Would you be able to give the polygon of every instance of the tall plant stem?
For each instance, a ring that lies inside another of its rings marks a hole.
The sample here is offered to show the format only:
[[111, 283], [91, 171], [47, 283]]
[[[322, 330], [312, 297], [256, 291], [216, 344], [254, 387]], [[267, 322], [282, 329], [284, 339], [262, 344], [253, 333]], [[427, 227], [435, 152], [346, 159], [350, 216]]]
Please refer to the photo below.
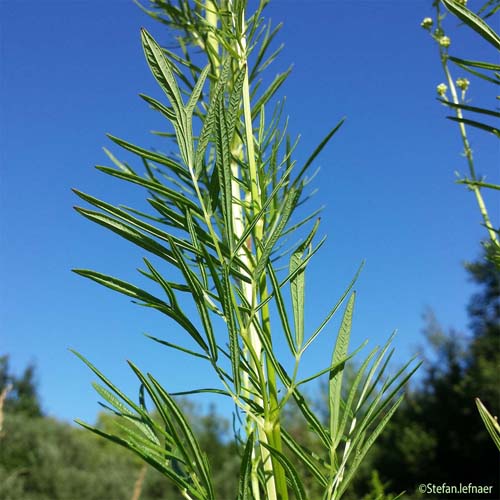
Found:
[[[250, 204], [252, 212], [258, 213], [261, 206], [258, 172], [255, 157], [253, 130], [250, 101], [249, 78], [246, 54], [246, 41], [244, 11], [243, 10], [241, 22], [241, 38], [238, 48], [240, 68], [244, 68], [245, 73], [242, 92], [243, 96], [243, 106], [245, 133], [250, 186]], [[260, 453], [266, 478], [266, 499], [277, 499], [277, 479], [270, 453], [265, 447], [260, 446]], [[263, 365], [263, 352], [261, 342], [251, 319], [249, 326], [249, 341], [258, 358], [252, 365], [259, 364], [260, 366], [255, 366], [257, 373], [262, 373], [261, 377], [265, 377], [265, 373], [262, 369]], [[263, 422], [257, 429], [259, 441], [265, 444], [273, 445], [269, 430], [269, 402], [264, 403], [263, 399], [259, 398], [264, 410]], [[252, 280], [252, 285], [245, 285], [245, 297], [253, 309], [257, 306], [259, 284]], [[263, 237], [262, 220], [256, 224], [255, 233], [255, 250], [258, 260], [260, 251], [258, 246]], [[266, 381], [271, 385], [271, 381], [261, 380], [261, 384], [266, 391]], [[252, 249], [242, 249], [245, 252]], [[265, 319], [261, 315], [261, 320]]]
[[[475, 169], [472, 149], [469, 142], [465, 125], [463, 122], [463, 115], [462, 111], [459, 107], [455, 106], [454, 109], [458, 122], [459, 129], [464, 149], [464, 155], [467, 161], [471, 183], [467, 185], [474, 193], [482, 217], [490, 238], [493, 243], [498, 247], [500, 243], [497, 235], [493, 228], [481, 191], [481, 187], [477, 184], [478, 180]], [[455, 105], [459, 105], [460, 101], [457, 93], [455, 84], [451, 75], [448, 65], [448, 55], [447, 51], [444, 47], [440, 46], [440, 58], [443, 70], [450, 90], [452, 101]], [[440, 7], [439, 9], [439, 1], [437, 4], [437, 11], [438, 29], [442, 31]]]
[[[479, 180], [476, 175], [472, 151], [472, 149], [468, 140], [466, 128], [463, 122], [459, 121], [458, 123], [464, 149], [464, 155], [467, 161], [469, 169], [469, 174], [471, 178], [472, 182], [468, 187], [474, 192], [479, 209], [491, 240], [493, 242], [498, 246], [500, 243], [491, 223], [487, 209], [481, 192], [481, 188], [475, 183]], [[442, 54], [442, 64], [448, 83], [453, 103], [456, 104], [460, 104], [456, 88], [450, 73], [447, 62], [447, 56]], [[459, 120], [463, 120], [463, 114], [461, 108], [455, 108], [456, 115]]]
[[[260, 319], [250, 313], [247, 325], [241, 329], [244, 353], [254, 373], [258, 374], [262, 395], [252, 396], [251, 383], [247, 371], [242, 372], [242, 389], [246, 397], [252, 397], [258, 406], [263, 407], [264, 415], [255, 422], [255, 418], [246, 418], [246, 433], [250, 433], [255, 424], [259, 443], [268, 444], [281, 450], [280, 436], [276, 436], [275, 424], [277, 417], [277, 395], [274, 371], [264, 368], [262, 344], [253, 321], [269, 322], [267, 309]], [[243, 202], [249, 201], [250, 213], [258, 213], [262, 205], [259, 187], [259, 175], [255, 155], [250, 99], [249, 76], [247, 64], [245, 22], [243, 11], [240, 21], [233, 16], [233, 31], [240, 34], [235, 47], [238, 54], [238, 67], [244, 71], [243, 98], [244, 132], [249, 174], [250, 190], [242, 195], [240, 184], [240, 168], [237, 161], [233, 159], [231, 167], [232, 222], [236, 241], [241, 238], [245, 229]], [[254, 450], [253, 455], [254, 465], [261, 459], [266, 477], [266, 498], [273, 500], [278, 498], [278, 490], [282, 499], [288, 499], [285, 477], [281, 466], [273, 461], [269, 452], [265, 447], [257, 445], [259, 453]], [[253, 310], [257, 305], [262, 280], [257, 283], [251, 278], [250, 283], [242, 280], [240, 284], [246, 300]], [[254, 269], [255, 261], [251, 256], [251, 236], [248, 242], [239, 248], [238, 257], [250, 271]], [[206, 21], [216, 30], [218, 21], [213, 0], [206, 0]], [[232, 157], [243, 159], [243, 143], [236, 134], [231, 145]], [[207, 52], [218, 56], [218, 43], [215, 37], [209, 34]], [[260, 494], [256, 470], [254, 466], [252, 485], [254, 497], [258, 498]], [[261, 243], [263, 236], [263, 226], [260, 220], [255, 229], [255, 241]], [[257, 260], [260, 251], [256, 242], [255, 249]], [[269, 385], [269, 399], [265, 393]], [[230, 11], [232, 2], [228, 1]], [[247, 413], [252, 411], [248, 405]], [[277, 467], [281, 474], [277, 475]], [[252, 278], [251, 272], [247, 277]]]

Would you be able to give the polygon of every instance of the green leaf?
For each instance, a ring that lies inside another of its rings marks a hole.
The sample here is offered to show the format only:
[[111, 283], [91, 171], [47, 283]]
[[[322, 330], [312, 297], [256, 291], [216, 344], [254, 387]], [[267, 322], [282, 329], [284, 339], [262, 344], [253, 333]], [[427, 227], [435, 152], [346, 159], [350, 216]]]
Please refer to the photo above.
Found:
[[310, 472], [319, 482], [322, 487], [326, 488], [327, 484], [327, 480], [315, 458], [313, 452], [295, 441], [295, 439], [284, 429], [281, 430], [283, 441], [290, 450], [307, 468]]
[[263, 63], [262, 62], [269, 47], [272, 41], [281, 28], [283, 24], [279, 23], [271, 33], [271, 23], [268, 23], [265, 35], [263, 40], [261, 44], [253, 66], [253, 69], [249, 77], [250, 82], [252, 82], [258, 73], [262, 72], [270, 63], [282, 49], [282, 46], [278, 47], [278, 49]]
[[465, 66], [467, 66], [494, 71], [500, 71], [500, 65], [486, 62], [479, 61], [467, 60], [451, 56], [448, 58], [455, 63]]
[[333, 136], [340, 128], [343, 124], [346, 118], [343, 118], [340, 122], [333, 127], [333, 128], [325, 137], [315, 149], [306, 162], [300, 171], [297, 177], [297, 183], [301, 179], [315, 159], [329, 142]]
[[203, 125], [197, 145], [195, 156], [195, 176], [199, 177], [202, 171], [203, 165], [203, 159], [209, 142], [213, 134], [213, 132], [216, 122], [216, 117], [218, 110], [219, 102], [221, 98], [229, 75], [231, 58], [227, 58], [224, 64], [219, 78], [213, 91], [213, 95], [206, 114], [203, 121]]
[[447, 118], [453, 121], [459, 122], [491, 133], [500, 139], [500, 129], [483, 123], [468, 119], [455, 117], [453, 116], [448, 116]]
[[447, 101], [443, 99], [437, 99], [442, 103], [450, 107], [459, 109], [473, 112], [487, 115], [495, 117], [500, 119], [500, 112], [488, 109], [471, 106], [460, 103], [455, 103], [451, 101]]
[[146, 30], [142, 27], [141, 32], [142, 43], [146, 59], [153, 75], [165, 92], [173, 107], [177, 116], [179, 116], [183, 106], [182, 98], [172, 70], [172, 65], [164, 55], [163, 50]]
[[120, 445], [132, 451], [142, 458], [146, 462], [150, 464], [154, 468], [174, 482], [178, 487], [185, 490], [198, 499], [203, 500], [205, 497], [199, 492], [183, 477], [167, 466], [165, 466], [165, 460], [160, 461], [156, 459], [147, 451], [133, 443], [127, 440], [115, 435], [107, 433], [97, 428], [83, 422], [79, 420], [75, 420], [76, 423], [96, 434]]
[[168, 199], [173, 203], [183, 207], [188, 207], [195, 213], [201, 217], [203, 217], [203, 212], [195, 203], [184, 195], [164, 185], [141, 177], [134, 174], [130, 174], [125, 172], [107, 167], [97, 166], [97, 169], [107, 174], [145, 187], [151, 191], [166, 197]]
[[[487, 74], [483, 73], [483, 72], [472, 69], [473, 65], [470, 66], [465, 64], [462, 64], [460, 59], [450, 57], [450, 60], [454, 60], [455, 64], [464, 70], [484, 80], [496, 85], [500, 85], [500, 78], [498, 73], [494, 73], [492, 77]], [[488, 63], [483, 63], [486, 64]]]
[[475, 398], [475, 402], [477, 406], [478, 410], [487, 430], [495, 444], [500, 451], [500, 427], [497, 420], [493, 417], [484, 405], [479, 398]]
[[465, 184], [472, 187], [479, 187], [497, 190], [500, 190], [500, 185], [479, 181], [475, 181], [467, 179], [462, 179], [455, 182], [462, 184]]
[[147, 102], [154, 109], [158, 111], [164, 115], [168, 119], [173, 123], [176, 121], [176, 117], [175, 113], [172, 108], [167, 107], [159, 101], [151, 97], [144, 94], [139, 94], [139, 96]]
[[356, 408], [354, 408], [354, 400], [359, 386], [369, 364], [378, 351], [378, 348], [374, 348], [369, 354], [357, 371], [356, 375], [352, 383], [343, 411], [342, 417], [338, 429], [337, 435], [333, 441], [333, 449], [337, 449], [344, 435], [346, 428], [348, 419], [355, 417]]
[[210, 360], [210, 357], [191, 350], [178, 345], [150, 335], [145, 333], [145, 336], [154, 341], [160, 344], [170, 348], [178, 350], [187, 354], [194, 357], [200, 358], [206, 360]]
[[346, 362], [355, 356], [359, 351], [365, 347], [368, 341], [365, 341], [357, 348], [350, 354], [339, 360], [338, 362], [332, 363], [328, 367], [321, 370], [313, 375], [299, 381], [295, 383], [297, 387], [315, 379], [329, 372], [331, 377], [335, 374], [342, 370]]
[[120, 416], [137, 427], [147, 439], [149, 441], [160, 447], [160, 442], [157, 436], [151, 428], [151, 427], [144, 422], [137, 416], [130, 412], [130, 410], [112, 393], [103, 387], [96, 383], [92, 383], [94, 389], [109, 403], [118, 410]]
[[[330, 436], [317, 417], [311, 409], [304, 397], [299, 390], [295, 386], [295, 388], [288, 389], [292, 391], [292, 395], [298, 407], [306, 421], [309, 427], [318, 437], [326, 448], [330, 449], [332, 442]], [[289, 381], [290, 386], [291, 381]]]
[[311, 344], [329, 322], [338, 309], [340, 307], [347, 296], [352, 289], [364, 265], [364, 261], [360, 266], [354, 277], [349, 285], [335, 305], [331, 310], [325, 319], [317, 329], [306, 342], [301, 352], [305, 352], [305, 351]]
[[238, 486], [238, 493], [237, 500], [253, 500], [253, 497], [251, 489], [252, 458], [253, 446], [254, 442], [253, 433], [250, 433], [247, 440], [243, 454], [241, 463], [239, 479]]
[[229, 100], [227, 116], [227, 132], [229, 141], [233, 140], [236, 127], [240, 114], [240, 105], [243, 85], [246, 72], [246, 66], [242, 66], [236, 74], [232, 91]]
[[338, 499], [342, 496], [353, 477], [356, 471], [363, 460], [366, 454], [387, 424], [403, 400], [403, 396], [401, 396], [386, 414], [367, 439], [360, 449], [357, 450], [353, 462], [347, 471], [340, 485], [338, 492]]
[[441, 0], [447, 9], [492, 45], [498, 50], [500, 50], [500, 38], [496, 32], [480, 17], [458, 2], [453, 0]]
[[88, 219], [108, 229], [140, 247], [160, 257], [170, 263], [175, 265], [175, 262], [170, 251], [153, 239], [145, 235], [122, 222], [98, 212], [93, 211], [79, 207], [75, 207], [75, 210]]
[[[400, 375], [407, 369], [414, 360], [414, 358], [412, 358], [384, 385], [378, 398], [380, 400], [382, 395], [385, 395], [385, 396], [382, 402], [375, 412], [368, 415], [371, 410], [370, 408], [367, 413], [366, 426], [368, 426], [375, 421], [389, 404], [401, 391], [401, 390], [411, 377], [419, 368], [421, 366], [422, 362], [417, 363], [415, 367], [403, 377], [399, 379]], [[397, 384], [387, 396], [385, 394], [390, 386], [391, 387], [398, 378], [399, 380]]]
[[222, 279], [220, 282], [222, 304], [227, 325], [229, 337], [230, 359], [231, 357], [232, 374], [236, 393], [239, 394], [241, 389], [240, 370], [240, 348], [238, 334], [239, 336], [234, 315], [234, 304], [228, 270], [224, 266], [222, 270]]
[[189, 425], [182, 412], [171, 396], [167, 393], [154, 377], [150, 374], [146, 377], [131, 361], [129, 364], [148, 392], [177, 445], [178, 449], [185, 458], [186, 467], [190, 469], [201, 479], [207, 494], [210, 499], [214, 498], [213, 488], [206, 458], [202, 453], [198, 443]]
[[269, 207], [273, 201], [276, 201], [278, 197], [277, 195], [280, 189], [288, 182], [289, 176], [292, 170], [293, 166], [290, 166], [283, 174], [281, 178], [265, 201], [258, 213], [246, 222], [244, 231], [234, 246], [231, 260], [233, 260], [237, 255], [238, 250], [244, 245], [258, 222], [263, 219], [268, 212]]
[[211, 65], [207, 65], [202, 71], [195, 86], [188, 102], [186, 106], [186, 111], [187, 119], [191, 120], [194, 110], [197, 104], [199, 99]]
[[81, 269], [72, 269], [75, 273], [90, 279], [108, 288], [148, 304], [161, 307], [166, 306], [168, 307], [167, 304], [158, 298], [139, 288], [131, 284], [117, 278], [112, 277], [108, 275], [102, 274], [94, 271]]
[[[304, 335], [304, 313], [305, 305], [304, 301], [305, 291], [305, 268], [302, 268], [290, 282], [290, 286], [292, 301], [292, 308], [294, 317], [295, 331], [295, 340], [298, 350], [302, 346]], [[289, 265], [289, 271], [291, 275], [297, 270], [303, 261], [303, 253], [310, 244], [319, 226], [319, 219], [318, 219], [307, 238], [292, 254]]]
[[298, 474], [293, 465], [284, 454], [274, 448], [263, 442], [259, 444], [267, 449], [268, 449], [274, 459], [278, 461], [285, 471], [285, 476], [291, 487], [294, 493], [297, 500], [306, 500], [306, 494], [301, 480]]
[[170, 239], [171, 248], [173, 255], [177, 262], [178, 267], [186, 280], [192, 294], [205, 331], [212, 359], [216, 361], [218, 356], [217, 347], [209, 312], [206, 302], [206, 297], [208, 296], [208, 292], [203, 287], [195, 273], [191, 270], [185, 260], [183, 253], [177, 246], [173, 239]]
[[390, 346], [390, 345], [396, 333], [394, 332], [380, 351], [371, 368], [364, 382], [356, 409], [357, 410], [363, 406], [377, 386], [384, 373], [389, 361], [393, 353], [393, 349], [386, 359], [373, 383], [371, 383], [372, 379]]
[[[173, 240], [181, 247], [195, 254], [199, 254], [198, 249], [186, 241], [176, 237], [157, 228], [157, 227], [143, 221], [133, 216], [127, 212], [110, 204], [74, 189], [73, 190], [74, 193], [87, 202], [141, 229], [158, 238], [168, 242]], [[94, 221], [101, 223], [107, 221], [106, 226], [117, 232], [117, 223], [116, 219], [109, 218], [97, 212], [91, 212], [85, 209], [76, 208], [84, 216], [92, 215]], [[129, 230], [136, 231], [127, 224], [124, 226], [128, 229], [123, 231], [128, 234]], [[148, 245], [151, 245], [151, 240], [148, 239]]]
[[283, 206], [281, 211], [281, 215], [272, 228], [263, 245], [261, 255], [258, 261], [253, 274], [255, 282], [258, 282], [268, 263], [268, 261], [274, 249], [276, 244], [289, 220], [292, 213], [297, 204], [300, 194], [299, 190], [292, 188], [287, 194], [283, 202]]
[[[150, 160], [166, 166], [186, 182], [191, 182], [188, 171], [179, 164], [170, 158], [158, 153], [140, 147], [107, 133], [107, 137], [122, 148], [144, 159]], [[141, 178], [136, 174], [128, 170], [123, 172], [129, 176], [127, 177], [136, 177]], [[98, 167], [97, 168], [107, 173], [108, 173], [114, 169], [106, 168], [106, 169]]]
[[232, 203], [232, 181], [231, 158], [229, 139], [227, 132], [227, 126], [224, 107], [223, 107], [222, 98], [219, 102], [216, 118], [216, 165], [219, 184], [218, 192], [221, 194], [221, 200], [222, 214], [224, 221], [224, 231], [226, 241], [231, 251], [234, 243], [233, 238], [234, 231], [233, 228]]
[[289, 322], [284, 301], [281, 292], [277, 277], [272, 265], [269, 263], [267, 268], [271, 281], [273, 288], [273, 295], [275, 298], [276, 305], [286, 339], [292, 354], [296, 357], [297, 350], [294, 344], [294, 341]]
[[[343, 368], [343, 364], [339, 370], [332, 370], [329, 382], [329, 400], [330, 422], [330, 429], [331, 439], [336, 442], [340, 426], [340, 414], [342, 387]], [[355, 292], [353, 292], [347, 304], [340, 327], [332, 358], [332, 366], [338, 365], [346, 357], [350, 338], [353, 311], [355, 300]]]
[[170, 302], [170, 304], [174, 309], [179, 307], [172, 287], [169, 282], [164, 279], [161, 275], [145, 257], [143, 260], [151, 273], [152, 277], [156, 282], [160, 284], [163, 289], [168, 297]]
[[113, 290], [139, 300], [143, 301], [144, 304], [157, 309], [173, 319], [190, 335], [205, 352], [209, 352], [209, 348], [194, 325], [178, 308], [174, 308], [170, 306], [163, 301], [143, 290], [122, 280], [90, 270], [74, 269], [73, 272], [90, 279]]
[[286, 71], [277, 75], [276, 76], [273, 81], [260, 97], [255, 103], [252, 107], [252, 115], [257, 116], [262, 108], [272, 97], [281, 86], [284, 82], [291, 72], [292, 68], [291, 67]]

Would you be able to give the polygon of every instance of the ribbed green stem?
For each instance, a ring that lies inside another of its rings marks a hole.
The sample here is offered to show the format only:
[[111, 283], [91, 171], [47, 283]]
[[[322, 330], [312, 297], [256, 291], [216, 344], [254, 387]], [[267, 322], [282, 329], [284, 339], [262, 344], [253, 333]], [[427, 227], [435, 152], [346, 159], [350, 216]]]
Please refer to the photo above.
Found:
[[[274, 368], [263, 352], [262, 344], [256, 329], [255, 322], [259, 322], [260, 328], [271, 341], [269, 309], [266, 305], [260, 314], [250, 314], [244, 324], [240, 322], [243, 345], [243, 352], [258, 379], [260, 396], [251, 395], [251, 382], [246, 371], [241, 373], [243, 394], [247, 397], [252, 397], [257, 404], [264, 409], [263, 417], [251, 414], [252, 409], [247, 405], [247, 419], [246, 432], [250, 432], [254, 426], [258, 437], [257, 446], [253, 456], [252, 479], [253, 495], [257, 500], [260, 496], [257, 470], [258, 462], [262, 462], [267, 481], [265, 485], [265, 500], [288, 500], [286, 480], [283, 468], [271, 456], [269, 451], [258, 443], [268, 444], [281, 452], [282, 447], [279, 417], [280, 412]], [[242, 93], [244, 126], [244, 144], [237, 135], [232, 139], [231, 150], [233, 157], [243, 159], [243, 144], [246, 148], [249, 186], [248, 192], [241, 193], [241, 179], [240, 168], [237, 161], [233, 161], [231, 166], [232, 176], [231, 188], [232, 198], [232, 220], [235, 240], [239, 240], [245, 231], [245, 215], [242, 202], [248, 203], [250, 213], [258, 214], [263, 202], [260, 190], [259, 174], [254, 145], [249, 77], [246, 48], [247, 43], [245, 32], [246, 26], [243, 11], [241, 19], [236, 19], [232, 1], [228, 0], [227, 6], [233, 17], [232, 21], [234, 32], [240, 35], [235, 45], [239, 58], [238, 62], [239, 68], [245, 71]], [[263, 241], [264, 224], [261, 219], [256, 225], [254, 233], [255, 244], [252, 250], [252, 237], [239, 248], [238, 257], [250, 271], [249, 279], [261, 252], [259, 245]], [[259, 302], [267, 297], [265, 273], [258, 281], [249, 283], [241, 281], [240, 286], [246, 300], [254, 310]], [[218, 20], [213, 0], [206, 0], [205, 5], [206, 10], [205, 15], [207, 21], [212, 27], [217, 28]], [[216, 36], [210, 32], [207, 37], [207, 52], [217, 59], [219, 45]], [[254, 251], [254, 259], [250, 254]]]

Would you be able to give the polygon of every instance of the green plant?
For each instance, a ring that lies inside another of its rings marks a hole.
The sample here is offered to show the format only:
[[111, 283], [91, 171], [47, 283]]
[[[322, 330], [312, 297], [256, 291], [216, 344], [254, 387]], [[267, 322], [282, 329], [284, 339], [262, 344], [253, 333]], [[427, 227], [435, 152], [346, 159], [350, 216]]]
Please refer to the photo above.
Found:
[[500, 451], [500, 426], [498, 423], [497, 418], [492, 416], [491, 414], [484, 405], [479, 398], [475, 400], [478, 410], [487, 430], [495, 444]]
[[[300, 463], [322, 488], [324, 499], [338, 499], [343, 495], [359, 465], [402, 400], [401, 390], [418, 365], [409, 370], [411, 360], [392, 376], [385, 376], [391, 355], [390, 342], [369, 352], [349, 387], [343, 387], [343, 371], [349, 359], [360, 349], [348, 353], [355, 294], [352, 290], [356, 276], [315, 331], [308, 335], [304, 326], [305, 275], [307, 267], [325, 239], [314, 245], [319, 224], [316, 211], [299, 221], [291, 216], [308, 197], [304, 193], [311, 164], [344, 122], [335, 125], [303, 165], [297, 167], [292, 158], [294, 148], [281, 118], [284, 105], [272, 99], [290, 71], [278, 75], [264, 90], [259, 79], [264, 69], [275, 59], [280, 49], [270, 52], [277, 31], [263, 21], [262, 14], [268, 0], [261, 0], [252, 15], [246, 16], [247, 1], [161, 2], [163, 17], [153, 9], [150, 13], [178, 32], [179, 52], [162, 49], [148, 32], [142, 29], [142, 43], [149, 67], [168, 99], [167, 104], [146, 95], [140, 96], [167, 119], [175, 133], [162, 134], [174, 140], [179, 150], [179, 158], [168, 157], [110, 136], [115, 143], [142, 159], [145, 176], [108, 153], [116, 168], [98, 167], [101, 172], [145, 188], [153, 214], [115, 206], [75, 190], [80, 198], [98, 209], [76, 208], [81, 214], [151, 253], [141, 273], [161, 291], [163, 298], [115, 277], [82, 268], [74, 271], [169, 317], [190, 337], [196, 348], [153, 337], [154, 341], [206, 362], [220, 379], [220, 387], [195, 389], [189, 393], [209, 392], [230, 397], [242, 418], [241, 459], [238, 499], [272, 499], [305, 498], [309, 495], [294, 465]], [[139, 402], [133, 401], [82, 356], [77, 354], [103, 382], [94, 386], [123, 423], [116, 434], [81, 423], [94, 432], [130, 449], [176, 484], [184, 498], [210, 499], [215, 497], [210, 464], [177, 401], [154, 376], [129, 363], [140, 383]], [[300, 360], [345, 301], [345, 307], [330, 365], [306, 378], [298, 378]], [[282, 424], [282, 413], [292, 399], [322, 446], [322, 454], [314, 453], [292, 438]], [[310, 408], [301, 391], [304, 384], [324, 375], [329, 379], [329, 424], [324, 426]], [[274, 345], [286, 342], [292, 362], [278, 359]], [[165, 263], [176, 269], [182, 281], [171, 281], [160, 267]], [[281, 256], [282, 246], [294, 234], [306, 235]], [[191, 319], [183, 307], [190, 298], [200, 318]], [[193, 49], [200, 49], [208, 64], [202, 69], [195, 61]], [[289, 255], [287, 270], [278, 270], [277, 263]], [[162, 423], [153, 418], [147, 405], [152, 404]], [[287, 286], [290, 291], [289, 304], [284, 293]]]
[[[449, 62], [467, 73], [472, 78], [478, 78], [495, 85], [500, 85], [500, 65], [496, 63], [463, 59], [449, 54], [451, 42], [445, 31], [444, 24], [446, 11], [468, 28], [472, 30], [491, 46], [498, 56], [500, 52], [500, 37], [486, 20], [498, 15], [500, 4], [495, 0], [488, 0], [477, 14], [466, 8], [467, 0], [434, 0], [433, 5], [436, 12], [436, 26], [432, 18], [425, 18], [420, 26], [428, 31], [437, 42], [441, 62], [446, 82], [438, 85], [439, 101], [451, 109], [455, 115], [446, 117], [458, 123], [460, 133], [464, 149], [463, 153], [468, 165], [468, 175], [458, 180], [459, 183], [464, 184], [474, 193], [490, 242], [491, 249], [488, 255], [500, 270], [500, 230], [492, 224], [490, 215], [481, 191], [485, 189], [496, 191], [500, 190], [500, 184], [488, 182], [478, 176], [466, 127], [473, 127], [492, 134], [496, 139], [500, 139], [500, 129], [483, 120], [500, 119], [500, 112], [493, 108], [484, 108], [470, 105], [466, 99], [470, 81], [463, 76], [454, 80]], [[466, 117], [469, 112], [473, 118]], [[446, 95], [449, 87], [450, 96]]]

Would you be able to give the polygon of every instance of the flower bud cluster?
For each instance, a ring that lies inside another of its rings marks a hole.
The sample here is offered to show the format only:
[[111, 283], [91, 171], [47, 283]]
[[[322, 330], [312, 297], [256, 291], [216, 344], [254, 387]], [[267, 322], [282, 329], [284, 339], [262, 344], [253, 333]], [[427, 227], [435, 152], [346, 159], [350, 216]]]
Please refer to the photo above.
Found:
[[438, 39], [439, 44], [443, 47], [446, 48], [447, 48], [450, 46], [451, 42], [450, 38], [447, 36], [443, 36]]
[[432, 18], [428, 17], [427, 17], [425, 18], [424, 18], [420, 25], [423, 28], [427, 30], [431, 30], [429, 29], [433, 26], [433, 22]]
[[445, 97], [446, 92], [448, 88], [446, 84], [442, 83], [436, 87], [437, 92], [440, 97]]
[[470, 84], [469, 80], [466, 78], [458, 78], [456, 81], [456, 83], [457, 87], [461, 89], [464, 93], [467, 90]]

